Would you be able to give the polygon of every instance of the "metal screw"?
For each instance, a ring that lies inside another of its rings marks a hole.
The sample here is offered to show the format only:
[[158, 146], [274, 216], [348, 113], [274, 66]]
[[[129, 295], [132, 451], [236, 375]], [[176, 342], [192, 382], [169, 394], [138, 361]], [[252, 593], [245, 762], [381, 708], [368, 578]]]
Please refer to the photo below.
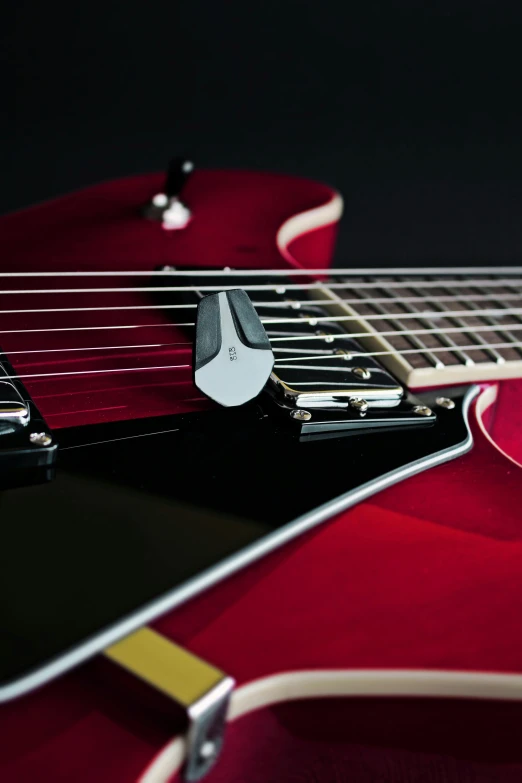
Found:
[[355, 398], [350, 398], [349, 403], [350, 407], [357, 411], [361, 416], [365, 415], [368, 409], [368, 402], [362, 398], [354, 397]]
[[294, 419], [303, 422], [312, 420], [312, 415], [309, 411], [302, 409], [295, 409], [290, 412], [290, 416]]
[[341, 357], [345, 360], [347, 361], [351, 359], [352, 358], [352, 354], [347, 351], [343, 349], [337, 349], [333, 354]]
[[301, 308], [301, 304], [299, 301], [287, 299], [286, 302], [291, 308], [292, 309], [296, 310]]
[[319, 336], [324, 337], [324, 341], [327, 343], [330, 343], [334, 341], [334, 336], [329, 334], [322, 331], [317, 332], [318, 337]]
[[30, 434], [29, 438], [31, 443], [41, 446], [46, 446], [50, 445], [52, 441], [52, 437], [48, 433], [44, 432], [35, 432]]
[[455, 408], [455, 403], [452, 399], [445, 397], [440, 397], [436, 398], [436, 400], [437, 405], [446, 409], [451, 410]]
[[427, 417], [432, 415], [433, 413], [431, 409], [429, 407], [421, 405], [418, 405], [413, 407], [413, 413], [417, 415]]
[[200, 749], [200, 757], [203, 759], [208, 760], [216, 755], [217, 749], [216, 743], [210, 740], [206, 740], [202, 745]]
[[160, 208], [165, 208], [168, 204], [168, 198], [166, 194], [162, 193], [157, 193], [152, 199], [152, 203], [155, 207]]
[[356, 367], [352, 369], [352, 373], [358, 377], [364, 380], [367, 380], [371, 378], [371, 374], [369, 370], [367, 368], [361, 367]]

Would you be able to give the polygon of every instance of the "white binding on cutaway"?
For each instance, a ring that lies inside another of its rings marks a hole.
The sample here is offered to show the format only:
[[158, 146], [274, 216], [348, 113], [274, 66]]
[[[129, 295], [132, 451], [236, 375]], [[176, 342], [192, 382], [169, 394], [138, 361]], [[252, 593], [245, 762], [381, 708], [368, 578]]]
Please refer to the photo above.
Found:
[[343, 210], [343, 200], [340, 194], [335, 192], [327, 203], [289, 217], [280, 227], [276, 236], [276, 244], [281, 255], [289, 262], [296, 263], [296, 258], [287, 250], [292, 241], [314, 230], [336, 223], [341, 217]]
[[496, 442], [487, 429], [484, 423], [483, 416], [489, 407], [495, 403], [498, 395], [498, 385], [492, 384], [483, 390], [477, 400], [475, 408], [476, 419], [482, 433], [498, 452], [518, 467], [522, 467], [522, 463], [519, 462], [501, 448]]
[[[256, 680], [237, 689], [232, 695], [228, 717], [228, 721], [234, 721], [254, 711], [283, 702], [304, 699], [340, 697], [423, 697], [517, 701], [522, 699], [522, 675], [478, 672], [424, 670], [320, 670], [287, 672]], [[184, 739], [178, 737], [170, 742], [159, 752], [139, 779], [139, 783], [165, 783], [182, 765], [185, 752]]]

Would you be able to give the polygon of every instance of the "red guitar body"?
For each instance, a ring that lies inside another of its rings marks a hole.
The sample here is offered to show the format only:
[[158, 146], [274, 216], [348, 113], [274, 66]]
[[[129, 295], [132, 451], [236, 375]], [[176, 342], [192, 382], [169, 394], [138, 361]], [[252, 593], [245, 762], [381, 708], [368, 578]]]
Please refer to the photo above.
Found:
[[[157, 630], [223, 669], [238, 681], [238, 693], [223, 756], [208, 778], [209, 783], [249, 781], [518, 781], [522, 779], [522, 495], [522, 381], [508, 381], [484, 387], [469, 411], [474, 446], [468, 454], [405, 480], [342, 513], [166, 615], [153, 624]], [[183, 231], [167, 231], [140, 216], [139, 207], [160, 187], [161, 179], [152, 175], [110, 183], [1, 219], [0, 244], [4, 270], [138, 270], [163, 265], [247, 268], [324, 267], [330, 264], [335, 234], [335, 215], [282, 234], [280, 229], [291, 217], [333, 205], [337, 195], [326, 186], [298, 179], [251, 173], [196, 172], [187, 187], [186, 199], [197, 216]], [[88, 783], [170, 780], [177, 765], [169, 720], [138, 707], [100, 674], [94, 661], [0, 708], [2, 780], [17, 783], [41, 781]], [[105, 324], [150, 324], [150, 328], [117, 332], [114, 351], [81, 355], [14, 353], [45, 348], [66, 349], [73, 337], [87, 348], [103, 344], [96, 331], [0, 334], [0, 343], [21, 375], [36, 402], [52, 429], [203, 409], [211, 405], [192, 385], [190, 370], [154, 369], [144, 378], [126, 367], [169, 367], [181, 362], [189, 349], [164, 344], [187, 341], [154, 311], [107, 311]], [[1, 317], [1, 330], [42, 328], [41, 313]], [[21, 307], [67, 307], [71, 296], [55, 294], [52, 305], [31, 293], [16, 298]], [[117, 305], [135, 307], [148, 302], [147, 293], [118, 294]], [[241, 707], [241, 693], [252, 693], [261, 689], [257, 709]], [[100, 323], [100, 314], [85, 311], [75, 323], [86, 327]], [[48, 313], [43, 327], [59, 328], [63, 314]], [[84, 375], [36, 377], [69, 371]], [[104, 375], [108, 363], [122, 371]], [[93, 297], [85, 293], [82, 306], [91, 306]], [[121, 345], [149, 346], [126, 351]]]

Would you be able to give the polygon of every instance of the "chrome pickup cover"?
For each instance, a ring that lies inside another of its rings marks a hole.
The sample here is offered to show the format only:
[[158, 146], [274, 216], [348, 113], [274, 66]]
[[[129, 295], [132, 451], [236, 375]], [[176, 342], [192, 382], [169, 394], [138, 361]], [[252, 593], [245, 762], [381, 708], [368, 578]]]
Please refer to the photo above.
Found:
[[0, 352], [0, 490], [50, 480], [53, 476], [57, 450], [57, 446], [50, 431], [33, 401], [20, 380], [16, 375], [6, 356]]
[[12, 421], [25, 426], [29, 422], [30, 416], [30, 410], [29, 406], [9, 377], [5, 368], [0, 363], [0, 422], [8, 422]]
[[[323, 320], [329, 312], [311, 303], [291, 311], [293, 316], [302, 318], [302, 323], [274, 324], [273, 329], [265, 320], [265, 328], [271, 340], [276, 363], [270, 380], [277, 391], [284, 396], [286, 403], [299, 408], [346, 408], [349, 400], [355, 396], [365, 399], [369, 408], [389, 408], [398, 406], [403, 396], [403, 387], [379, 364], [354, 341], [337, 322]], [[266, 319], [281, 317], [281, 309], [264, 310], [263, 315]]]
[[[192, 307], [212, 290], [224, 290], [244, 287], [262, 322], [270, 341], [275, 362], [269, 386], [285, 404], [297, 408], [346, 409], [353, 397], [363, 398], [369, 408], [380, 409], [397, 408], [404, 396], [404, 389], [390, 373], [350, 336], [341, 323], [329, 319], [334, 305], [319, 288], [313, 292], [322, 299], [318, 302], [304, 286], [304, 290], [295, 290], [295, 284], [301, 283], [301, 278], [292, 277], [288, 284], [284, 277], [257, 276], [250, 274], [247, 278], [241, 271], [227, 268], [225, 277], [204, 276], [202, 269], [197, 270], [199, 275], [191, 278], [189, 269], [183, 279], [184, 285], [193, 287], [190, 292], [172, 292], [172, 278], [155, 278], [155, 285], [165, 285], [166, 291], [158, 296], [156, 301], [169, 305], [186, 303]], [[310, 283], [310, 278], [303, 272], [302, 282]]]

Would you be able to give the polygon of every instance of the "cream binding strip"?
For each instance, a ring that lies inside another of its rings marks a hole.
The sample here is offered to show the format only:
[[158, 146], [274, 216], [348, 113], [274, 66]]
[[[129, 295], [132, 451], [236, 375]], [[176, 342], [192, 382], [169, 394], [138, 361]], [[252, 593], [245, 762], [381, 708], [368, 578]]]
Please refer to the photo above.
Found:
[[[343, 322], [345, 330], [352, 333], [366, 333], [368, 337], [357, 337], [364, 349], [370, 352], [379, 352], [384, 351], [388, 354], [379, 356], [379, 361], [400, 381], [410, 389], [415, 389], [475, 382], [480, 381], [499, 380], [522, 377], [522, 359], [506, 361], [501, 364], [493, 361], [467, 365], [446, 365], [442, 367], [413, 368], [405, 356], [374, 328], [372, 321], [366, 319], [331, 289], [324, 287], [310, 292], [313, 297], [324, 299], [328, 296], [333, 304], [326, 307], [335, 316], [350, 316], [354, 319]], [[398, 314], [389, 316], [393, 318], [409, 318], [406, 314]], [[426, 346], [425, 353], [429, 353], [430, 349]], [[469, 326], [469, 332], [473, 331], [473, 327]], [[473, 316], [473, 310], [468, 314]], [[439, 316], [444, 317], [442, 311]], [[494, 342], [491, 347], [495, 347]]]
[[[522, 701], [522, 675], [480, 672], [422, 670], [348, 670], [308, 671], [288, 672], [254, 681], [237, 689], [233, 693], [227, 721], [234, 721], [254, 711], [283, 702], [304, 699], [335, 697], [422, 697]], [[179, 737], [170, 742], [159, 752], [139, 779], [139, 783], [166, 783], [181, 768], [185, 754], [185, 744], [183, 738]]]
[[343, 200], [340, 194], [336, 192], [329, 201], [325, 204], [295, 215], [286, 220], [280, 227], [276, 236], [276, 244], [281, 255], [292, 264], [297, 264], [296, 260], [289, 250], [290, 244], [296, 239], [303, 236], [312, 231], [338, 222], [343, 212]]

